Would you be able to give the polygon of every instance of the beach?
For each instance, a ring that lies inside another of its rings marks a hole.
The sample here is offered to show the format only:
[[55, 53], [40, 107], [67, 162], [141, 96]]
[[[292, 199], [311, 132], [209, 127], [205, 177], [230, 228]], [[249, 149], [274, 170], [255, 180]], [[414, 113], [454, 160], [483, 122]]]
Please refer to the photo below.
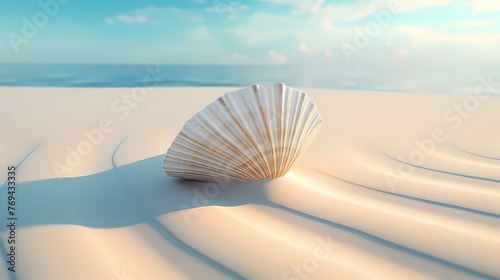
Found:
[[[302, 88], [317, 106], [323, 118], [323, 124], [316, 140], [284, 177], [249, 183], [212, 183], [183, 180], [167, 176], [162, 168], [163, 156], [187, 120], [222, 94], [237, 89], [232, 87], [96, 88], [34, 87], [0, 87], [1, 110], [4, 117], [0, 142], [2, 195], [1, 209], [7, 209], [7, 166], [16, 167], [16, 279], [348, 279], [500, 279], [500, 128], [500, 96], [491, 96], [488, 87], [479, 85], [483, 94], [460, 95], [313, 89]], [[2, 226], [2, 263], [0, 267], [0, 279], [14, 279], [8, 273], [9, 230]], [[2, 210], [3, 224], [7, 212]]]

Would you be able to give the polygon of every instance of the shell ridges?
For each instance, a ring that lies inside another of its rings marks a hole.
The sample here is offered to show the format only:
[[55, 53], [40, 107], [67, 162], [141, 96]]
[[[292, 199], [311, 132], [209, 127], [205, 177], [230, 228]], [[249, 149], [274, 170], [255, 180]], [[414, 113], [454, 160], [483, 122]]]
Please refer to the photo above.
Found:
[[187, 121], [166, 153], [163, 163], [163, 167], [168, 176], [205, 181], [238, 181], [242, 182], [255, 181], [280, 177], [286, 174], [293, 164], [307, 149], [318, 133], [322, 119], [314, 103], [309, 99], [305, 93], [280, 83], [268, 86], [256, 85], [227, 93], [217, 99]]

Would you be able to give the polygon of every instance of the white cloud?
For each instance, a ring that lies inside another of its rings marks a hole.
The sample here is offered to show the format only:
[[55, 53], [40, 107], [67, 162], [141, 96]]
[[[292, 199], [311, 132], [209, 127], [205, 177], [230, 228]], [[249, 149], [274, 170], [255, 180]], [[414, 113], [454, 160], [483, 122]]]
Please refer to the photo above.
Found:
[[256, 64], [257, 61], [253, 58], [247, 55], [235, 52], [235, 53], [230, 54], [228, 60], [228, 64]]
[[[263, 12], [258, 12], [248, 16], [245, 27], [233, 27], [224, 29], [226, 36], [236, 43], [249, 48], [268, 51], [270, 49], [274, 49], [283, 44], [292, 46], [297, 50], [302, 41], [307, 49], [308, 58], [289, 56], [286, 61], [301, 62], [307, 62], [306, 60], [315, 58], [320, 59], [324, 59], [324, 49], [330, 49], [334, 46], [338, 45], [339, 41], [345, 38], [351, 39], [354, 33], [351, 28], [340, 26], [332, 27], [329, 31], [335, 28], [334, 33], [328, 33], [321, 27], [324, 23], [320, 13], [306, 17], [297, 17], [267, 13]], [[332, 52], [332, 58], [336, 56], [336, 53]], [[302, 50], [305, 50], [304, 46], [300, 46]]]
[[222, 48], [222, 44], [215, 39], [209, 28], [205, 25], [201, 25], [190, 29], [184, 33], [184, 40], [167, 41], [160, 45], [155, 46], [156, 50], [155, 56], [157, 60], [170, 61], [167, 63], [182, 64], [227, 64], [231, 62], [228, 52]]
[[269, 50], [268, 53], [269, 62], [273, 64], [286, 64], [287, 62], [288, 61], [286, 56], [273, 50]]
[[458, 34], [447, 34], [439, 31], [433, 30], [412, 26], [397, 26], [393, 28], [400, 35], [405, 35], [411, 37], [413, 42], [417, 43], [420, 45], [426, 44], [447, 43], [455, 43], [460, 45], [464, 44], [477, 45], [481, 45], [485, 44], [489, 45], [494, 44], [499, 42], [500, 38], [500, 34], [492, 34], [478, 33], [470, 34], [466, 33]]
[[489, 23], [489, 21], [483, 20], [470, 20], [468, 21], [463, 21], [458, 23], [459, 26], [477, 26], [488, 25]]
[[[165, 46], [176, 51], [168, 51], [169, 59], [193, 61], [193, 55], [185, 54], [190, 50], [203, 60], [212, 63], [235, 64], [270, 63], [274, 64], [301, 63], [310, 63], [315, 60], [324, 63], [343, 63], [345, 59], [338, 46], [344, 42], [352, 43], [356, 34], [355, 27], [363, 29], [364, 25], [355, 26], [343, 24], [335, 24], [335, 22], [349, 21], [366, 16], [387, 6], [387, 1], [375, 1], [368, 3], [333, 5], [322, 6], [316, 13], [303, 16], [295, 16], [259, 11], [246, 15], [235, 27], [224, 27], [225, 24], [207, 27], [204, 23], [193, 25], [189, 32], [183, 33], [188, 42], [179, 41], [179, 43], [169, 42]], [[493, 34], [452, 34], [441, 32], [447, 29], [440, 26], [433, 30], [409, 26], [401, 26], [399, 22], [395, 24], [391, 24], [363, 50], [356, 63], [376, 65], [381, 56], [388, 56], [383, 58], [397, 63], [401, 61], [420, 63], [417, 58], [423, 57], [430, 61], [436, 61], [429, 58], [440, 56], [451, 65], [455, 56], [456, 63], [477, 57], [495, 56], [494, 46], [499, 46], [500, 42], [490, 36], [499, 37]], [[444, 5], [450, 1], [438, 0], [432, 3], [424, 0], [423, 4], [407, 6], [403, 9], [417, 9], [425, 6]], [[472, 26], [486, 23], [478, 20], [458, 22], [463, 26]], [[142, 12], [145, 15], [150, 23], [149, 14]], [[494, 60], [498, 61], [498, 54]], [[393, 15], [394, 18], [400, 15]]]
[[236, 19], [242, 11], [250, 9], [249, 8], [249, 6], [239, 3], [234, 3], [230, 1], [229, 3], [219, 2], [214, 2], [213, 6], [208, 7], [204, 10], [211, 13], [215, 13], [222, 19]]
[[[447, 34], [439, 31], [433, 30], [412, 26], [397, 26], [389, 31], [391, 36], [395, 38], [405, 38], [410, 40], [411, 44], [410, 48], [415, 49], [420, 49], [420, 51], [425, 51], [421, 48], [437, 47], [446, 48], [449, 50], [458, 50], [458, 48], [472, 48], [486, 54], [494, 54], [498, 53], [497, 49], [500, 44], [500, 34], [476, 33]], [[497, 57], [491, 57], [492, 59], [499, 60], [500, 58], [498, 54]]]
[[309, 11], [310, 9], [310, 12], [314, 13], [318, 11], [322, 6], [324, 2], [324, 0], [319, 0], [317, 1], [312, 6], [311, 4]]
[[314, 13], [320, 10], [324, 2], [324, 0], [260, 0], [263, 2], [271, 2], [276, 4], [280, 4], [289, 5], [293, 7], [294, 7], [294, 9], [291, 13], [295, 15], [302, 14]]
[[204, 41], [208, 40], [212, 40], [212, 37], [208, 30], [209, 29], [205, 26], [200, 26], [198, 27], [193, 29], [187, 32], [185, 35], [186, 38], [191, 39], [197, 41], [201, 43]]
[[330, 32], [334, 32], [335, 30], [335, 26], [329, 21], [331, 20], [326, 19], [322, 21], [322, 25], [325, 31]]
[[399, 0], [401, 8], [401, 11], [408, 11], [415, 10], [420, 8], [436, 6], [437, 7], [441, 7], [449, 5], [452, 1], [453, 0], [417, 0], [419, 1], [411, 0]]
[[305, 43], [306, 42], [301, 42], [298, 46], [298, 48], [297, 46], [298, 50], [304, 53], [308, 53], [309, 51], [309, 49]]
[[403, 56], [408, 56], [409, 52], [409, 49], [400, 47], [394, 47], [393, 49], [393, 43], [388, 41], [386, 43], [385, 41], [385, 46], [389, 49], [391, 49], [391, 51], [395, 51], [399, 54]]
[[108, 24], [114, 24], [114, 19], [108, 18], [106, 20], [107, 25]]
[[247, 26], [251, 26], [251, 28], [257, 28], [264, 31], [269, 30], [275, 30], [280, 29], [290, 31], [294, 29], [300, 28], [304, 28], [304, 23], [310, 18], [315, 18], [313, 17], [303, 18], [286, 15], [275, 14], [267, 12], [256, 12], [248, 16]]
[[116, 20], [126, 23], [144, 23], [148, 20], [147, 19], [145, 16], [141, 15], [132, 16], [121, 14], [120, 14], [116, 16]]
[[395, 1], [387, 0], [374, 0], [369, 2], [363, 2], [344, 4], [330, 4], [318, 9], [318, 12], [323, 19], [323, 26], [325, 30], [332, 30], [333, 27], [331, 23], [338, 22], [348, 22], [365, 17], [375, 12], [385, 10], [391, 11], [393, 6], [399, 12], [406, 12], [426, 7], [437, 6], [445, 6], [451, 3], [451, 0], [393, 0]]
[[126, 23], [149, 23], [156, 24], [164, 22], [168, 22], [173, 24], [177, 24], [179, 22], [192, 22], [196, 23], [203, 22], [204, 18], [198, 15], [196, 15], [188, 11], [184, 10], [174, 7], [166, 6], [168, 7], [157, 7], [152, 5], [144, 8], [139, 9], [116, 15], [114, 18], [114, 20]]
[[491, 22], [487, 20], [468, 20], [466, 21], [447, 22], [440, 25], [441, 26], [445, 28], [448, 27], [473, 27], [489, 25]]
[[405, 48], [399, 48], [398, 47], [397, 52], [403, 56], [407, 56], [409, 54], [409, 50]]
[[[343, 4], [335, 5], [331, 4], [326, 6], [319, 12], [321, 17], [325, 19], [323, 25], [327, 28], [330, 27], [332, 22], [347, 22], [352, 21], [359, 18], [362, 18], [368, 15], [377, 10], [376, 6], [372, 3], [362, 3], [358, 4]], [[325, 26], [325, 22], [327, 25]]]
[[240, 10], [248, 10], [249, 8], [249, 6], [242, 4], [230, 4], [218, 5], [215, 1], [213, 5], [214, 6], [210, 6], [205, 9], [208, 12], [222, 12], [220, 13], [228, 12], [232, 12]]
[[224, 32], [229, 35], [238, 37], [238, 41], [246, 45], [253, 46], [265, 42], [275, 40], [279, 40], [285, 38], [289, 33], [288, 31], [272, 30], [264, 30], [252, 28], [233, 27], [233, 28], [224, 29]]
[[483, 12], [485, 11], [496, 10], [500, 10], [500, 1], [496, 0], [472, 0], [471, 3], [472, 7], [477, 11]]

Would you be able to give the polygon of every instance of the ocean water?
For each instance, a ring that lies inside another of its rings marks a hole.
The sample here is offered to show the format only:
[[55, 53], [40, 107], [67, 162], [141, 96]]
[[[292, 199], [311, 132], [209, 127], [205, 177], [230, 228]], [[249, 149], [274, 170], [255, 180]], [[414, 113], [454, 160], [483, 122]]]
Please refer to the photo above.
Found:
[[58, 64], [0, 64], [0, 86], [68, 87], [131, 87], [144, 86], [143, 80], [154, 78], [154, 85], [164, 87], [230, 86], [241, 87], [256, 84], [267, 84], [281, 82], [294, 87], [383, 91], [422, 92], [439, 93], [469, 93], [478, 83], [478, 77], [481, 73], [470, 71], [451, 72], [438, 69], [394, 69], [386, 66], [383, 70], [375, 70], [357, 65], [338, 66], [334, 65], [264, 65], [227, 66], [203, 65], [126, 65]]

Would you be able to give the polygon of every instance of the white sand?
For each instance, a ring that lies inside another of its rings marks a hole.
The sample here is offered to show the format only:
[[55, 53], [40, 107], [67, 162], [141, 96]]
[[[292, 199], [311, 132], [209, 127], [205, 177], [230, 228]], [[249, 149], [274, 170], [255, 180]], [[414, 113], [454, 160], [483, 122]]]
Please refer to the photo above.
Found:
[[[162, 157], [184, 123], [194, 114], [230, 88], [164, 88], [148, 90], [146, 95], [127, 104], [128, 115], [120, 96], [130, 96], [141, 89], [119, 88], [5, 88], [0, 88], [1, 112], [0, 158], [3, 166], [23, 162], [18, 168], [18, 248], [17, 279], [221, 279], [240, 278], [265, 279], [500, 279], [500, 245], [500, 97], [479, 98], [471, 96], [320, 90], [305, 90], [317, 105], [324, 119], [324, 124], [316, 141], [285, 177], [267, 181], [223, 185], [179, 180], [166, 176], [161, 167]], [[96, 129], [102, 130], [102, 138], [88, 139], [82, 129], [95, 135]], [[5, 259], [0, 266], [0, 279], [7, 279]], [[0, 174], [0, 182], [4, 182], [7, 174], [6, 170]], [[79, 156], [67, 150], [80, 150], [85, 155]], [[2, 240], [5, 248], [7, 231], [2, 231]], [[0, 206], [5, 205], [4, 186]], [[462, 112], [453, 112], [464, 105]]]

